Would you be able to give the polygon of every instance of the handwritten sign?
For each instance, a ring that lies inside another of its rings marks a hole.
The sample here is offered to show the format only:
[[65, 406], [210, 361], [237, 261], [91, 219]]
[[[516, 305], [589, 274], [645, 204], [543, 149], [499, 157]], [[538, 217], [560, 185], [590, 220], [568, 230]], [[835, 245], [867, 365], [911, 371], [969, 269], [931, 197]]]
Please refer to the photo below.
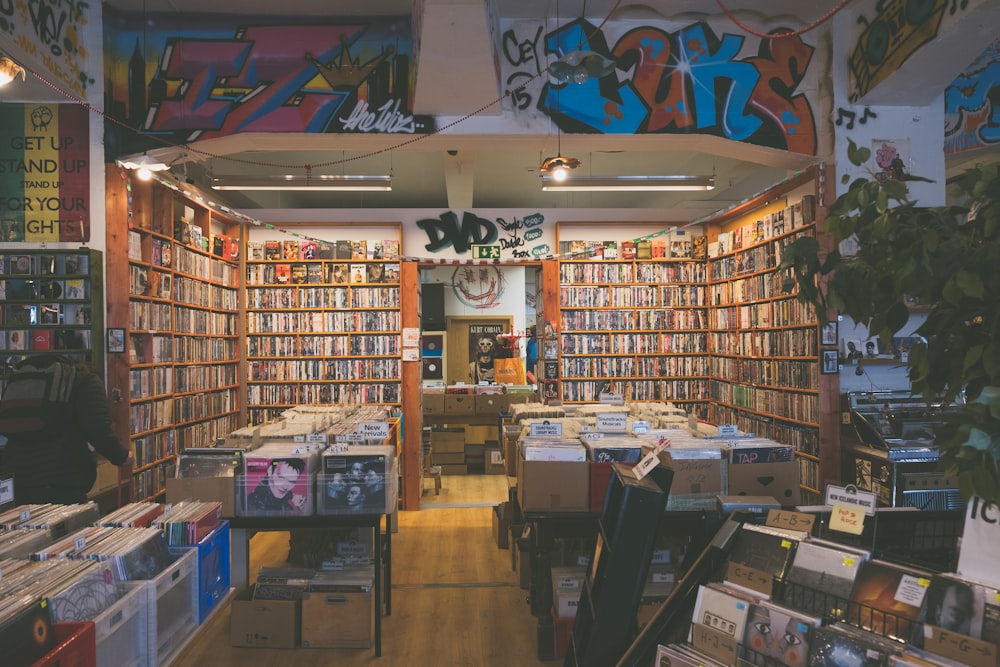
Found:
[[305, 439], [305, 442], [317, 444], [324, 445], [328, 444], [329, 438], [328, 434], [322, 433], [315, 433], [311, 434], [308, 434]]
[[636, 479], [641, 480], [659, 465], [660, 461], [658, 455], [655, 451], [649, 451], [632, 469], [632, 470]]
[[725, 580], [735, 584], [750, 589], [768, 596], [772, 595], [773, 587], [773, 575], [742, 564], [729, 561]]
[[815, 521], [815, 516], [807, 513], [789, 511], [772, 509], [768, 513], [766, 521], [767, 526], [810, 532]]
[[972, 667], [995, 667], [997, 658], [997, 646], [991, 643], [960, 634], [931, 625], [924, 625], [924, 632], [925, 640], [924, 645], [925, 649], [933, 653]]
[[5, 503], [13, 502], [14, 498], [14, 480], [11, 478], [8, 478], [0, 480], [0, 505], [7, 504]]
[[856, 535], [860, 535], [864, 529], [865, 514], [861, 507], [851, 505], [839, 504], [835, 504], [831, 512], [829, 529]]
[[825, 504], [831, 506], [840, 504], [853, 505], [861, 507], [866, 515], [873, 516], [875, 512], [876, 504], [876, 497], [874, 493], [857, 490], [852, 484], [845, 487], [833, 485], [829, 485], [826, 490], [826, 497]]
[[710, 627], [700, 624], [694, 624], [691, 643], [698, 649], [725, 664], [736, 664], [738, 648], [736, 639]]
[[599, 402], [603, 404], [618, 405], [624, 405], [624, 397], [622, 394], [614, 393], [601, 393], [599, 396]]
[[651, 424], [647, 421], [640, 420], [633, 423], [632, 428], [632, 433], [636, 435], [641, 435], [647, 433], [651, 427]]

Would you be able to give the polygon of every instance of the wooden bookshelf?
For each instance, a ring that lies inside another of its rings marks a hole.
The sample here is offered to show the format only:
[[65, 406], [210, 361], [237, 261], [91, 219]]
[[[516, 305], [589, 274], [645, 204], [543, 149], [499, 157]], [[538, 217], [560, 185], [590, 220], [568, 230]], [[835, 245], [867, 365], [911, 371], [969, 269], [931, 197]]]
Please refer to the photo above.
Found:
[[587, 253], [559, 261], [558, 369], [551, 368], [551, 349], [546, 357], [544, 340], [540, 353], [545, 377], [557, 369], [561, 398], [565, 403], [598, 401], [602, 392], [621, 394], [629, 401], [670, 401], [706, 417], [708, 411], [709, 361], [705, 262], [691, 259], [689, 241], [687, 248], [665, 234], [657, 239], [657, 257], [622, 258], [620, 245], [614, 258], [590, 259]]
[[401, 401], [400, 380], [402, 371], [400, 262], [397, 249], [386, 253], [387, 247], [399, 248], [401, 230], [395, 225], [393, 239], [365, 238], [365, 227], [347, 229], [323, 228], [323, 236], [355, 239], [352, 246], [342, 241], [318, 242], [304, 234], [265, 237], [254, 236], [247, 242], [246, 291], [247, 416], [249, 424], [265, 423], [294, 405], [365, 403], [398, 405]]
[[242, 425], [241, 397], [240, 224], [162, 184], [131, 179], [131, 210], [125, 180], [114, 166], [108, 166], [108, 251], [129, 260], [109, 268], [108, 325], [125, 329], [125, 350], [109, 358], [109, 375], [121, 397], [116, 416], [122, 440], [129, 442], [135, 461], [126, 500], [163, 499], [165, 480], [173, 474], [178, 454], [186, 448], [210, 446]]
[[787, 272], [779, 270], [783, 248], [803, 235], [815, 235], [821, 215], [817, 171], [811, 169], [768, 190], [743, 205], [712, 220], [705, 227], [709, 248], [707, 297], [709, 301], [708, 318], [711, 359], [711, 421], [717, 424], [735, 424], [742, 430], [794, 445], [800, 466], [800, 484], [805, 505], [818, 502], [825, 482], [838, 477], [839, 472], [821, 464], [820, 423], [830, 417], [823, 390], [836, 392], [836, 387], [825, 387], [820, 370], [820, 346], [817, 314], [782, 289]]

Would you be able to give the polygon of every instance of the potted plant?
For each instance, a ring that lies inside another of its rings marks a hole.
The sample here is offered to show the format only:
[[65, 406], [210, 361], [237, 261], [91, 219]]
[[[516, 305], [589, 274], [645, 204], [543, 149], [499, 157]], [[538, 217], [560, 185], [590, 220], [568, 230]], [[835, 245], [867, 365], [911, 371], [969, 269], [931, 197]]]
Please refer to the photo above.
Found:
[[[791, 269], [784, 285], [787, 292], [797, 288], [800, 300], [814, 305], [824, 324], [828, 313], [839, 312], [867, 325], [872, 333], [889, 339], [907, 324], [914, 303], [926, 310], [926, 320], [915, 330], [923, 341], [910, 349], [905, 364], [913, 393], [929, 402], [951, 402], [964, 390], [967, 404], [947, 416], [935, 435], [943, 467], [957, 475], [963, 497], [977, 495], [994, 502], [998, 496], [998, 458], [1000, 454], [1000, 163], [968, 170], [950, 182], [954, 205], [922, 208], [908, 198], [907, 182], [918, 178], [902, 173], [896, 178], [857, 178], [830, 208], [824, 226], [838, 246], [845, 240], [853, 238], [858, 251], [842, 255], [837, 248], [824, 253], [817, 238], [803, 237], [790, 244], [783, 257], [783, 268]], [[858, 167], [868, 161], [871, 152], [850, 142], [848, 157]]]

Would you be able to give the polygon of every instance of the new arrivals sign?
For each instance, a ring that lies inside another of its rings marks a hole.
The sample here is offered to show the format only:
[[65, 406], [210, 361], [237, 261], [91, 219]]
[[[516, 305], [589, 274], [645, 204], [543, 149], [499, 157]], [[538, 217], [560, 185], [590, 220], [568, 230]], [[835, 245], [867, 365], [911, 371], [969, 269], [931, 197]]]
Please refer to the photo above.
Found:
[[1, 104], [0, 109], [0, 232], [2, 241], [47, 242], [87, 242], [90, 236], [89, 169], [89, 117], [86, 108], [73, 104]]

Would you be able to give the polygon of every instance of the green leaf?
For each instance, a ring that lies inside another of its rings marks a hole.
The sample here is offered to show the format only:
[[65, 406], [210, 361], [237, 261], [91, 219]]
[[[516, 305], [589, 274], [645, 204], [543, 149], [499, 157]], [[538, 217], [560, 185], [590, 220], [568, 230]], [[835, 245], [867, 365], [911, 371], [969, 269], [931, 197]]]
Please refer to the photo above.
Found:
[[905, 305], [901, 301], [897, 301], [890, 306], [886, 316], [886, 325], [892, 332], [896, 332], [902, 329], [909, 319], [909, 311]]
[[955, 277], [958, 286], [965, 295], [978, 299], [983, 297], [983, 285], [980, 276], [970, 271], [964, 270], [958, 270]]
[[978, 364], [982, 357], [984, 345], [977, 345], [971, 347], [966, 350], [965, 356], [963, 364], [963, 369], [967, 370], [972, 367]]
[[876, 203], [876, 207], [879, 212], [885, 212], [888, 208], [888, 194], [885, 189], [880, 189], [877, 196]]

